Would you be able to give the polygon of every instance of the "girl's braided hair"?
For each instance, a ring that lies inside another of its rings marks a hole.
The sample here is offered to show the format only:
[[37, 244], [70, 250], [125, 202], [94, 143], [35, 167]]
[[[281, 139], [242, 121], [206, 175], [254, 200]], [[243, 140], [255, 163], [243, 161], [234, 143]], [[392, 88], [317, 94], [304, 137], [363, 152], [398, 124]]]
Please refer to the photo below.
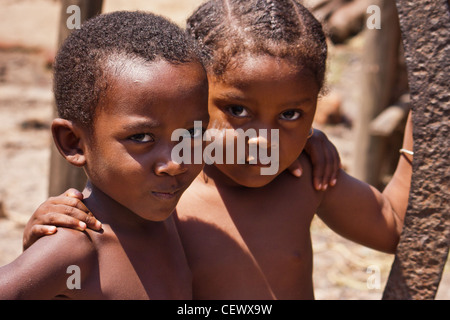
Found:
[[315, 76], [320, 89], [323, 86], [327, 54], [327, 48], [326, 39], [321, 25], [305, 7], [295, 0], [207, 0], [187, 19], [187, 32], [196, 40], [200, 47], [202, 61], [208, 71], [218, 77], [222, 76], [232, 63], [236, 63], [239, 59], [233, 59], [245, 54], [266, 54], [271, 56], [289, 59], [298, 65], [308, 68]]

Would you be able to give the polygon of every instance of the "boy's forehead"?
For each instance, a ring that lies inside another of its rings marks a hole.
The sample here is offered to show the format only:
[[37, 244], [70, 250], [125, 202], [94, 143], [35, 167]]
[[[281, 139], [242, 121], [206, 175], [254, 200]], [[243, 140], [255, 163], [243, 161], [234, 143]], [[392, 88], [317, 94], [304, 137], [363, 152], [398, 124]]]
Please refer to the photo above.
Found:
[[[131, 57], [119, 54], [115, 54], [109, 56], [105, 62], [104, 69], [107, 80], [113, 88], [118, 86], [135, 87], [140, 84], [147, 85], [147, 89], [152, 89], [157, 90], [157, 88], [164, 89], [161, 83], [168, 82], [173, 86], [176, 86], [183, 90], [189, 91], [198, 87], [207, 85], [207, 80], [206, 73], [202, 65], [197, 61], [181, 63], [172, 63], [167, 61], [162, 58], [156, 58], [155, 60], [149, 61], [141, 57]], [[108, 94], [115, 94], [114, 90], [109, 90]]]
[[149, 116], [161, 108], [165, 110], [176, 105], [182, 105], [188, 101], [197, 101], [200, 106], [203, 100], [207, 102], [208, 90], [208, 84], [205, 71], [199, 62], [190, 62], [174, 64], [162, 59], [157, 59], [153, 61], [147, 61], [143, 58], [112, 55], [105, 61], [104, 68], [106, 83], [102, 101], [102, 105], [100, 109], [112, 115], [126, 115], [137, 114]]
[[110, 54], [106, 59], [104, 66], [104, 70], [107, 76], [112, 77], [111, 80], [115, 80], [131, 78], [135, 78], [138, 80], [143, 77], [147, 77], [152, 74], [151, 69], [157, 68], [159, 60], [152, 61], [148, 61], [141, 57], [132, 57], [121, 54]]

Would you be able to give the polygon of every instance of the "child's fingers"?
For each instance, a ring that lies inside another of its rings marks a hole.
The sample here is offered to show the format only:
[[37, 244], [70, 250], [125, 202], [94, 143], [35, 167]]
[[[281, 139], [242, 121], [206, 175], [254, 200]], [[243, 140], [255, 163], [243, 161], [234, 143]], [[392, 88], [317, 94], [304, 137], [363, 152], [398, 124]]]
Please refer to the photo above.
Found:
[[54, 234], [57, 230], [58, 229], [54, 226], [42, 225], [34, 225], [26, 237], [27, 233], [24, 234], [23, 243], [23, 249], [25, 250], [35, 242], [42, 236]]
[[334, 160], [333, 155], [331, 150], [327, 149], [326, 148], [324, 154], [325, 160], [324, 171], [323, 173], [321, 185], [321, 190], [324, 191], [327, 189], [330, 184], [332, 180], [332, 176], [334, 171]]
[[[81, 209], [77, 206], [64, 205], [58, 204], [51, 209], [55, 212], [56, 216], [49, 214], [49, 219], [53, 219], [57, 218], [56, 222], [60, 223], [64, 223], [66, 225], [56, 224], [58, 226], [74, 228], [79, 230], [84, 231], [86, 227], [95, 230], [101, 230], [102, 226], [101, 222], [97, 220], [89, 210], [85, 209]], [[66, 217], [68, 219], [65, 219], [59, 215]], [[46, 221], [47, 224], [52, 224], [54, 223], [49, 223]], [[56, 220], [50, 221], [52, 222]]]
[[102, 223], [94, 217], [92, 213], [90, 211], [84, 218], [84, 220], [82, 220], [87, 226], [89, 229], [96, 230], [98, 231], [102, 229]]
[[88, 209], [82, 201], [78, 198], [76, 198], [68, 196], [60, 196], [58, 197], [50, 198], [48, 202], [53, 205], [64, 205], [73, 207], [86, 213], [90, 213], [89, 209]]
[[334, 158], [333, 165], [333, 171], [330, 182], [330, 186], [335, 186], [337, 182], [337, 176], [339, 171], [341, 167], [341, 163], [339, 154], [336, 149], [333, 149], [333, 160]]
[[87, 225], [83, 220], [85, 216], [82, 215], [73, 208], [68, 207], [65, 209], [68, 214], [59, 212], [50, 212], [46, 214], [44, 224], [51, 226], [64, 227], [78, 230], [83, 231], [86, 229]]
[[[97, 231], [101, 229], [102, 225], [100, 221], [98, 221], [90, 211], [79, 198], [75, 198], [67, 196], [64, 196], [51, 199], [52, 207], [50, 207], [50, 211], [55, 211], [72, 217], [82, 222], [89, 228]], [[46, 225], [49, 222], [45, 221]]]
[[326, 156], [323, 147], [319, 148], [316, 148], [310, 155], [313, 166], [313, 178], [314, 188], [319, 191], [322, 190], [323, 186], [323, 178], [324, 176], [327, 163]]
[[296, 159], [288, 168], [289, 172], [296, 177], [301, 177], [302, 173], [303, 173], [303, 169], [299, 160], [300, 159]]
[[77, 198], [80, 200], [84, 199], [83, 198], [83, 194], [79, 191], [77, 189], [71, 188], [67, 190], [62, 194], [65, 196]]
[[31, 237], [34, 237], [39, 238], [46, 235], [51, 235], [57, 232], [57, 228], [56, 226], [44, 225], [34, 225], [31, 229]]

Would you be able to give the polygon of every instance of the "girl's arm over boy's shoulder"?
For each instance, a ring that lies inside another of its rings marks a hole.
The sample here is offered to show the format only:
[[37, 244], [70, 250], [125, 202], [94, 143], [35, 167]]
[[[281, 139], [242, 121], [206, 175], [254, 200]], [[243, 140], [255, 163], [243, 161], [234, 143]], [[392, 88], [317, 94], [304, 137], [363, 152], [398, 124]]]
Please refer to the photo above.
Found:
[[83, 194], [74, 188], [70, 188], [59, 196], [51, 197], [41, 204], [29, 220], [24, 230], [23, 237], [23, 249], [25, 250], [38, 239], [43, 236], [54, 234], [57, 230], [56, 226], [72, 228], [80, 231], [84, 231], [88, 228], [97, 231], [101, 230], [102, 226], [101, 222], [97, 220], [83, 202]]
[[[78, 190], [71, 188], [59, 196], [51, 197], [39, 206], [33, 214], [25, 227], [23, 237], [23, 248], [26, 249], [38, 239], [46, 235], [53, 235], [56, 231], [56, 226], [71, 228], [78, 230], [83, 231], [87, 228], [98, 231], [101, 229], [102, 225], [82, 202], [83, 198], [83, 194]], [[312, 165], [311, 173], [313, 177], [312, 182], [316, 190], [326, 190], [328, 186], [333, 187], [337, 182], [337, 175], [341, 166], [340, 158], [336, 148], [322, 131], [315, 129], [305, 145], [305, 151], [308, 155]], [[291, 174], [299, 178], [301, 177], [304, 170], [299, 157], [288, 169]]]
[[67, 281], [73, 271], [68, 270], [69, 267], [74, 265], [80, 268], [80, 277], [81, 283], [93, 269], [96, 258], [96, 252], [90, 238], [84, 233], [75, 230], [60, 228], [56, 234], [52, 237], [42, 237], [10, 264], [0, 267], [0, 300], [35, 299], [50, 299], [62, 294], [69, 292], [67, 285]]
[[[412, 171], [411, 161], [401, 156], [395, 173], [391, 181], [382, 193], [375, 188], [350, 176], [342, 171], [339, 176], [339, 183], [333, 188], [327, 190], [319, 207], [317, 213], [325, 223], [338, 233], [354, 241], [375, 249], [387, 252], [394, 253], [400, 237], [408, 201]], [[405, 149], [412, 150], [412, 129], [411, 116], [409, 116], [405, 132], [403, 147]]]
[[[337, 177], [341, 164], [339, 153], [334, 145], [323, 132], [317, 129], [313, 129], [313, 132], [311, 136], [307, 141], [304, 150], [311, 160], [312, 167], [313, 183], [315, 189], [325, 191], [329, 186], [333, 187], [337, 182]], [[303, 169], [299, 158], [287, 169], [295, 176], [300, 177], [302, 174]]]

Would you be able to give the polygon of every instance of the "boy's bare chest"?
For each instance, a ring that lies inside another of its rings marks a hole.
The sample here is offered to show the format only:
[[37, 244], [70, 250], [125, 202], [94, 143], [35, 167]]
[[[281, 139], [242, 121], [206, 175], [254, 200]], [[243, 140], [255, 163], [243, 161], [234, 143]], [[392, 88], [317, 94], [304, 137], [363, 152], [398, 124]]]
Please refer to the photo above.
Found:
[[98, 257], [98, 272], [93, 272], [83, 285], [85, 291], [90, 293], [98, 299], [130, 299], [134, 300], [145, 299], [192, 299], [192, 278], [181, 244], [168, 237], [167, 241], [148, 242], [132, 241], [119, 237], [111, 236], [108, 241], [103, 241], [99, 244]]

